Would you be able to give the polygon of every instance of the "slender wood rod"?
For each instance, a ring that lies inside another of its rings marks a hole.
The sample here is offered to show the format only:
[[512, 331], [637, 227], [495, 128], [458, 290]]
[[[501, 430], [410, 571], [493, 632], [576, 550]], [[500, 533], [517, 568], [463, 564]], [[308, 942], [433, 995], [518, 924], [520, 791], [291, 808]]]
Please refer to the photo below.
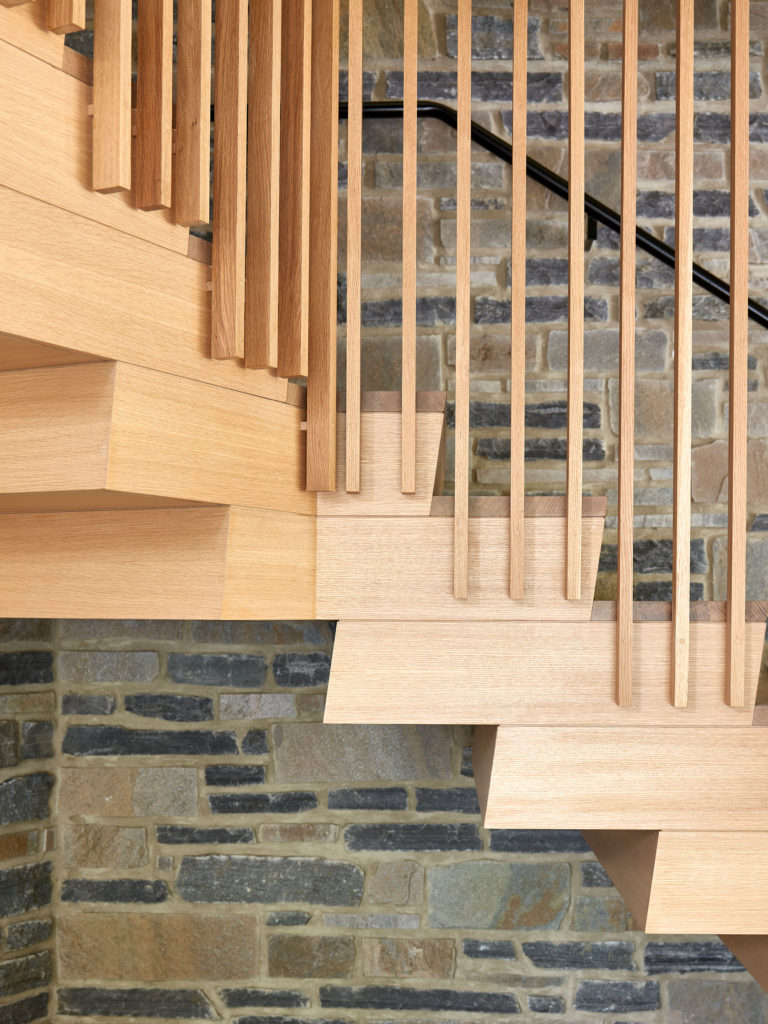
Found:
[[403, 199], [402, 294], [402, 478], [401, 487], [403, 493], [414, 493], [416, 485], [416, 286], [417, 264], [417, 171], [418, 121], [417, 110], [418, 88], [418, 0], [404, 0], [404, 40], [403, 63], [404, 86], [403, 117]]
[[84, 30], [86, 26], [86, 0], [48, 0], [47, 9], [48, 30], [61, 34]]
[[137, 58], [138, 67], [137, 84], [137, 129], [134, 191], [137, 207], [146, 211], [171, 207], [172, 198], [173, 102], [173, 0], [138, 0]]
[[212, 11], [211, 0], [178, 0], [177, 46], [176, 146], [173, 189], [174, 216], [177, 223], [189, 226], [208, 223], [210, 219], [210, 131]]
[[92, 188], [97, 191], [112, 192], [131, 189], [131, 59], [132, 15], [131, 0], [95, 0], [94, 13], [93, 124]]
[[346, 411], [346, 461], [345, 468], [346, 490], [354, 494], [360, 490], [361, 406], [361, 330], [362, 180], [363, 72], [363, 0], [349, 0], [348, 59], [348, 83], [349, 107], [348, 130], [347, 239]]

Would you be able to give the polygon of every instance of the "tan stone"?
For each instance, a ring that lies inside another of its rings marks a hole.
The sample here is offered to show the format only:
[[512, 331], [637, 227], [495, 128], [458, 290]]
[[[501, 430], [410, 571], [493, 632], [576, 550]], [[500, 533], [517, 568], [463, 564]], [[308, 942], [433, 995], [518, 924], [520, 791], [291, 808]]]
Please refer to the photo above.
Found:
[[414, 860], [392, 860], [381, 862], [374, 867], [369, 876], [367, 887], [368, 898], [371, 903], [400, 905], [417, 904], [423, 902], [424, 890], [424, 868]]
[[[367, 0], [364, 6], [363, 45], [366, 58], [402, 58], [403, 36], [402, 30], [403, 18], [403, 0]], [[419, 57], [434, 57], [438, 51], [430, 14], [423, 1], [419, 0]], [[348, 27], [346, 13], [346, 5], [342, 5], [340, 29], [340, 52], [346, 55], [348, 47]]]
[[33, 833], [13, 833], [4, 835], [0, 839], [0, 861], [4, 860], [8, 860], [25, 855], [29, 852], [29, 836]]
[[127, 981], [152, 982], [218, 980], [254, 977], [258, 970], [257, 918], [238, 915], [135, 913], [67, 913], [59, 915], [58, 930], [61, 981]]
[[258, 835], [260, 841], [265, 843], [274, 842], [280, 843], [287, 842], [291, 843], [314, 842], [334, 842], [338, 837], [339, 829], [337, 825], [330, 824], [289, 822], [290, 823], [268, 823], [260, 826]]
[[[391, 195], [371, 195], [363, 198], [362, 221], [362, 259], [374, 263], [389, 262], [400, 263], [402, 259], [402, 193]], [[419, 199], [417, 205], [417, 258], [421, 261], [431, 260], [433, 253], [432, 226], [432, 201], [427, 199]], [[346, 257], [346, 208], [343, 202], [339, 209], [339, 260], [344, 261]]]
[[[721, 503], [727, 501], [728, 489], [728, 445], [726, 441], [716, 441], [710, 444], [695, 447], [692, 456], [692, 496], [694, 501], [705, 503]], [[747, 455], [747, 480], [748, 502], [762, 508], [768, 501], [768, 439], [753, 439], [748, 442]]]
[[273, 977], [315, 978], [345, 978], [350, 976], [353, 969], [355, 956], [354, 939], [349, 937], [329, 937], [286, 935], [270, 936], [268, 948], [269, 975]]
[[64, 861], [67, 865], [77, 867], [106, 868], [134, 868], [148, 863], [147, 838], [145, 829], [94, 824], [74, 824], [64, 829], [63, 840]]
[[138, 768], [132, 798], [132, 808], [135, 815], [140, 816], [191, 815], [197, 813], [197, 770], [193, 768], [173, 766], [169, 767]]
[[454, 960], [454, 942], [450, 939], [372, 938], [362, 938], [363, 973], [370, 977], [404, 977], [449, 979], [453, 976]]
[[131, 800], [137, 772], [137, 768], [114, 768], [99, 765], [85, 768], [65, 767], [61, 769], [59, 789], [59, 811], [65, 815], [130, 816], [134, 813]]
[[52, 714], [56, 711], [55, 696], [54, 692], [40, 692], [36, 693], [6, 694], [0, 695], [0, 714]]

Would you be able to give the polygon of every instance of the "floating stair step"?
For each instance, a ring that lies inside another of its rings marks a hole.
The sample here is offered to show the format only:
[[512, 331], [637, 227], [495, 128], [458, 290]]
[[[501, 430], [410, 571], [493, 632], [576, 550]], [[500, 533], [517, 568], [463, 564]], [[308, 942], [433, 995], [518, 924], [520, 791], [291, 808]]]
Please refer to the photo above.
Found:
[[539, 727], [479, 726], [475, 735], [476, 776], [486, 828], [677, 830], [768, 831], [764, 797], [768, 783], [768, 730], [754, 727], [543, 728]]

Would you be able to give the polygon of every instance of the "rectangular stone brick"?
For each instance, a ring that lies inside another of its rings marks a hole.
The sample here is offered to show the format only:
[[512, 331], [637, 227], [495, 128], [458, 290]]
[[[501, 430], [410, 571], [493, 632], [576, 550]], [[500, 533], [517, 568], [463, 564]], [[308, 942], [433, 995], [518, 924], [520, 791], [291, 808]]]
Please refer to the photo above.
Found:
[[330, 824], [305, 822], [291, 822], [287, 823], [271, 823], [260, 825], [258, 831], [259, 840], [263, 843], [284, 842], [290, 843], [301, 842], [333, 842], [338, 838], [339, 826]]
[[278, 686], [293, 687], [313, 687], [326, 686], [328, 682], [330, 669], [330, 656], [324, 652], [281, 652], [274, 657], [272, 665], [275, 682]]
[[435, 788], [416, 788], [416, 810], [423, 812], [434, 812], [480, 814], [480, 810], [475, 787], [454, 787], [445, 789]]
[[302, 1007], [310, 1005], [308, 996], [297, 990], [253, 988], [221, 989], [220, 995], [226, 1006], [232, 1008], [255, 1007]]
[[21, 727], [21, 755], [24, 760], [46, 759], [54, 757], [53, 741], [54, 731], [54, 721], [24, 721]]
[[454, 943], [452, 939], [410, 938], [366, 938], [361, 939], [364, 975], [371, 977], [403, 977], [449, 979], [453, 976], [454, 960]]
[[55, 777], [49, 772], [38, 772], [31, 774], [13, 777], [0, 783], [0, 826], [22, 822], [45, 820], [50, 816], [50, 799]]
[[114, 714], [117, 702], [113, 696], [105, 694], [85, 694], [72, 692], [62, 695], [62, 715], [92, 715], [97, 716]]
[[55, 712], [56, 708], [55, 694], [51, 692], [37, 692], [35, 693], [10, 693], [0, 694], [0, 714], [4, 715], [13, 714], [51, 714]]
[[98, 641], [108, 639], [115, 639], [122, 642], [128, 639], [132, 640], [177, 641], [183, 639], [184, 622], [176, 620], [97, 619], [93, 620], [83, 619], [64, 619], [59, 621], [60, 636], [66, 640]]
[[305, 791], [295, 792], [247, 793], [232, 793], [214, 794], [209, 797], [210, 811], [215, 814], [243, 814], [260, 813], [295, 814], [316, 809], [318, 805], [316, 793]]
[[95, 879], [72, 878], [63, 880], [61, 898], [66, 902], [143, 903], [154, 904], [164, 902], [168, 899], [169, 893], [166, 883], [161, 880], [148, 880], [130, 878], [120, 879]]
[[160, 826], [155, 829], [157, 841], [162, 844], [182, 845], [187, 844], [212, 844], [251, 843], [255, 840], [252, 829], [245, 827], [202, 827], [170, 825]]
[[13, 923], [9, 926], [6, 934], [5, 947], [6, 951], [17, 951], [37, 945], [48, 940], [53, 932], [53, 922], [49, 919], [35, 919]]
[[581, 982], [576, 992], [573, 1008], [597, 1013], [624, 1013], [656, 1010], [660, 1008], [660, 992], [658, 983], [651, 981], [640, 983], [613, 981], [590, 980]]
[[0, 721], [0, 769], [5, 768], [12, 767], [18, 764], [20, 759], [19, 754], [19, 726], [17, 722], [13, 720], [7, 720], [5, 721]]
[[370, 824], [366, 825], [350, 825], [344, 831], [345, 844], [349, 850], [428, 851], [453, 850], [478, 850], [482, 848], [482, 842], [476, 825], [440, 824]]
[[634, 970], [635, 966], [633, 958], [634, 948], [632, 944], [627, 942], [612, 941], [588, 943], [578, 942], [545, 942], [524, 942], [522, 946], [524, 953], [537, 968], [563, 970]]
[[3, 995], [8, 996], [38, 988], [49, 983], [52, 977], [52, 957], [50, 949], [25, 956], [0, 962], [0, 991]]
[[72, 725], [67, 728], [62, 745], [63, 753], [78, 756], [127, 756], [185, 754], [195, 756], [233, 754], [238, 753], [235, 733], [198, 730], [140, 730], [108, 725]]
[[0, 652], [0, 686], [46, 685], [53, 682], [53, 656], [51, 652], [43, 651], [24, 651], [20, 652]]
[[251, 729], [246, 733], [241, 745], [243, 753], [251, 755], [261, 755], [269, 753], [269, 749], [266, 730], [262, 729]]
[[211, 855], [183, 857], [176, 881], [177, 894], [185, 901], [195, 903], [241, 902], [246, 903], [306, 903], [345, 906], [359, 905], [362, 895], [364, 874], [359, 866], [348, 862], [296, 857], [287, 858], [238, 855]]
[[213, 702], [210, 698], [164, 694], [145, 693], [147, 694], [127, 694], [124, 699], [125, 710], [135, 715], [175, 722], [204, 721], [213, 719]]
[[650, 974], [679, 974], [710, 971], [725, 972], [743, 972], [744, 968], [738, 960], [721, 941], [697, 941], [675, 942], [648, 942], [644, 952], [644, 970]]
[[210, 786], [248, 786], [265, 783], [266, 769], [264, 765], [235, 765], [223, 764], [221, 765], [206, 765], [205, 770], [205, 785]]
[[353, 938], [337, 936], [332, 937], [276, 934], [269, 937], [268, 944], [268, 972], [271, 977], [315, 978], [349, 978], [354, 968], [355, 954], [355, 944]]
[[222, 694], [219, 699], [219, 718], [223, 720], [234, 719], [238, 720], [251, 719], [293, 719], [297, 717], [296, 698], [290, 694], [241, 694]]
[[348, 930], [384, 930], [388, 931], [401, 930], [415, 930], [419, 928], [421, 923], [419, 915], [414, 913], [375, 913], [371, 914], [361, 913], [354, 914], [342, 913], [328, 913], [322, 915], [323, 926]]
[[519, 1013], [519, 1007], [515, 996], [508, 992], [463, 991], [455, 989], [440, 989], [408, 988], [401, 986], [374, 985], [361, 987], [320, 986], [320, 1002], [322, 1007], [331, 1007], [385, 1010], [428, 1010], [470, 1013]]
[[390, 904], [397, 905], [418, 904], [422, 902], [424, 893], [424, 868], [415, 860], [397, 858], [381, 861], [368, 870], [367, 891], [368, 900], [375, 904]]
[[29, 912], [49, 905], [52, 897], [52, 865], [49, 861], [0, 870], [0, 917], [9, 917]]
[[202, 992], [196, 990], [137, 988], [123, 988], [109, 989], [92, 987], [60, 988], [58, 994], [58, 1012], [66, 1016], [85, 1017], [99, 1016], [189, 1019], [218, 1019], [218, 1015]]
[[402, 787], [369, 787], [331, 790], [328, 795], [328, 809], [347, 810], [405, 810], [407, 806], [407, 791]]
[[50, 998], [48, 992], [43, 992], [2, 1007], [2, 1018], [3, 1024], [31, 1024], [31, 1022], [39, 1020], [48, 1015], [49, 1003]]
[[470, 958], [516, 960], [516, 953], [513, 942], [506, 940], [480, 940], [464, 939], [463, 944], [463, 953]]
[[590, 848], [579, 831], [573, 830], [490, 830], [491, 850], [498, 852], [539, 854], [544, 853], [582, 853], [589, 852]]
[[35, 851], [39, 835], [37, 831], [29, 831], [31, 832], [11, 833], [0, 836], [0, 861], [13, 859]]
[[155, 651], [62, 651], [58, 657], [58, 678], [64, 682], [91, 683], [124, 682], [149, 682], [156, 678], [159, 672], [159, 657]]
[[26, 619], [0, 618], [0, 643], [19, 641], [23, 642], [38, 641], [44, 642], [51, 641], [53, 637], [53, 620], [32, 618]]
[[114, 826], [101, 824], [81, 824], [73, 823], [65, 827], [63, 834], [63, 844], [64, 864], [73, 867], [102, 868], [133, 868], [148, 864], [147, 836], [144, 828]]
[[472, 928], [512, 930], [557, 929], [561, 923], [570, 904], [570, 869], [568, 864], [558, 863], [492, 861], [480, 859], [432, 867], [427, 872], [430, 918], [430, 926], [436, 928]]
[[173, 651], [168, 658], [168, 677], [175, 682], [199, 686], [211, 686], [259, 688], [265, 684], [267, 663], [263, 656], [254, 654], [189, 654]]
[[267, 926], [272, 927], [294, 927], [303, 925], [308, 923], [311, 917], [310, 913], [303, 911], [279, 911], [268, 914], [266, 922]]

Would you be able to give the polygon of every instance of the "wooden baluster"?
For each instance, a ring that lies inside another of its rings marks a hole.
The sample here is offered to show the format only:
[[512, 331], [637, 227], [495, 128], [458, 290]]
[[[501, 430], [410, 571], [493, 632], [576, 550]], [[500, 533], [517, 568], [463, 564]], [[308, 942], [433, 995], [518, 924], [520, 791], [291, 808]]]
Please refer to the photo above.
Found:
[[676, 247], [674, 332], [675, 337], [674, 470], [673, 581], [673, 704], [679, 707], [687, 707], [690, 639], [690, 519], [691, 485], [692, 331], [693, 103], [694, 0], [678, 0], [677, 22], [676, 191]]
[[727, 700], [732, 707], [744, 706], [747, 476], [748, 322], [749, 244], [749, 3], [736, 1], [731, 6], [731, 149], [730, 308], [729, 413], [729, 483], [727, 617]]
[[247, 216], [246, 223], [246, 274], [244, 355], [246, 367], [278, 367], [280, 124], [281, 39], [282, 0], [252, 0], [249, 11]]
[[361, 297], [362, 138], [363, 116], [363, 0], [349, 0], [348, 58], [347, 229], [347, 291], [346, 410], [346, 459], [345, 470], [346, 490], [352, 494], [360, 491], [361, 400]]
[[93, 161], [92, 184], [95, 191], [110, 192], [131, 189], [131, 55], [132, 21], [131, 0], [95, 0], [94, 16], [93, 123]]
[[279, 330], [278, 370], [279, 376], [306, 376], [308, 372], [310, 219], [310, 189], [311, 131], [315, 130], [311, 118], [313, 0], [283, 0], [282, 35], [280, 176]]
[[49, 30], [59, 34], [69, 33], [86, 29], [86, 0], [48, 0], [47, 11], [47, 22]]
[[617, 654], [617, 703], [621, 706], [631, 706], [633, 697], [632, 658], [633, 636], [633, 570], [634, 458], [635, 311], [637, 142], [638, 0], [624, 0], [623, 23], [623, 54], [621, 180], [620, 293], [620, 395], [618, 493]]
[[243, 357], [244, 347], [246, 174], [247, 28], [247, 0], [218, 0], [216, 7], [215, 71], [214, 186], [214, 211], [212, 261], [212, 328], [211, 351], [213, 358]]
[[468, 538], [469, 454], [470, 342], [471, 165], [471, 88], [472, 0], [458, 0], [457, 151], [457, 245], [456, 268], [455, 453], [454, 556], [454, 597], [462, 599], [468, 598], [468, 575], [469, 543]]
[[211, 0], [178, 0], [177, 51], [176, 145], [173, 190], [174, 218], [178, 224], [189, 226], [209, 223], [210, 217], [210, 155], [211, 51], [212, 23]]
[[404, 6], [403, 97], [403, 235], [402, 258], [402, 480], [402, 493], [414, 493], [416, 488], [416, 288], [417, 266], [417, 155], [418, 37], [418, 0], [405, 0]]
[[511, 261], [510, 456], [510, 598], [521, 600], [525, 594], [524, 557], [525, 434], [525, 361], [526, 329], [525, 307], [526, 271], [526, 208], [527, 88], [528, 0], [515, 0], [513, 20], [513, 62], [511, 200], [512, 214]]
[[582, 495], [583, 395], [583, 316], [584, 292], [584, 0], [571, 0], [569, 10], [569, 277], [568, 300], [568, 393], [567, 436], [567, 483], [566, 596], [570, 601], [581, 597]]
[[312, 139], [310, 187], [311, 191], [309, 367], [307, 397], [307, 489], [320, 491], [334, 491], [336, 484], [336, 372], [338, 149], [339, 0], [314, 0], [312, 42]]
[[137, 119], [136, 156], [134, 190], [137, 208], [147, 210], [170, 208], [172, 199], [173, 94], [173, 0], [138, 0], [137, 95]]

